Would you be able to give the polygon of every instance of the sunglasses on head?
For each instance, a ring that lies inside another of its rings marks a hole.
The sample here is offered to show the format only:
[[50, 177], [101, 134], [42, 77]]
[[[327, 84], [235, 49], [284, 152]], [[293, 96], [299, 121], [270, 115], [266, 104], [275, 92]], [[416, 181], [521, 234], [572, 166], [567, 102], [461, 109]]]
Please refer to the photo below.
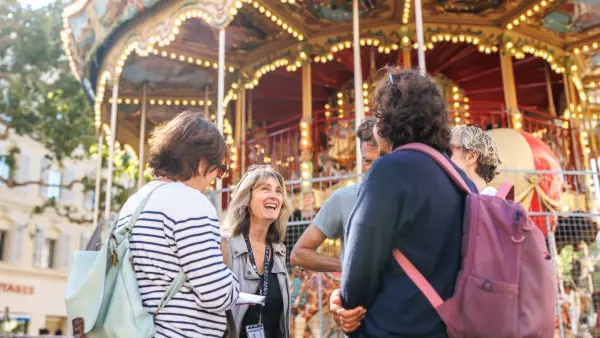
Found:
[[217, 166], [216, 164], [217, 170], [217, 178], [222, 179], [228, 177], [230, 171], [228, 167], [226, 165], [222, 164], [218, 164]]

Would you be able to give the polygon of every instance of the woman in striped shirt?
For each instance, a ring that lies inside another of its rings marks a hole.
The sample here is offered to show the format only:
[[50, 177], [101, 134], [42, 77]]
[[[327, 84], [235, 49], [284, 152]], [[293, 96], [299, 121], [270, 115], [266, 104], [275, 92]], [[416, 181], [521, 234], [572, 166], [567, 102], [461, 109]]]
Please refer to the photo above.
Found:
[[239, 283], [229, 268], [224, 264], [220, 249], [220, 234], [218, 217], [215, 209], [203, 193], [211, 182], [227, 173], [225, 162], [228, 157], [227, 145], [215, 126], [196, 112], [183, 112], [165, 125], [156, 128], [150, 137], [149, 164], [157, 180], [149, 183], [128, 199], [120, 213], [119, 227], [125, 225], [141, 200], [151, 191], [155, 189], [133, 228], [131, 247], [133, 257], [132, 261], [141, 293], [144, 308], [150, 313], [154, 313], [161, 298], [177, 274], [182, 270], [186, 273], [187, 279], [183, 287], [155, 316], [156, 337], [223, 337], [227, 324], [225, 312], [235, 305], [239, 291]]

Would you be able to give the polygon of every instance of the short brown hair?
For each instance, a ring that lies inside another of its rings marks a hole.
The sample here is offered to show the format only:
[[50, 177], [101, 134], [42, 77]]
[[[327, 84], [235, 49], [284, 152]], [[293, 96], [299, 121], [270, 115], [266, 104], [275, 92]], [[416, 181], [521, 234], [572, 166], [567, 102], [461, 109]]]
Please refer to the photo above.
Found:
[[450, 153], [450, 138], [449, 119], [445, 101], [440, 88], [429, 76], [423, 75], [417, 70], [404, 70], [397, 67], [388, 66], [383, 69], [385, 75], [375, 84], [375, 88], [371, 102], [373, 106], [374, 116], [378, 118], [377, 126], [379, 136], [390, 141], [393, 147], [396, 148], [412, 142], [424, 143], [441, 152]]
[[356, 131], [356, 136], [360, 141], [361, 147], [365, 141], [368, 145], [376, 147], [377, 143], [374, 137], [373, 132], [373, 128], [377, 121], [376, 117], [370, 116], [363, 118], [360, 124]]
[[228, 149], [224, 139], [213, 123], [202, 117], [201, 113], [193, 111], [184, 111], [171, 120], [162, 125], [157, 127], [152, 131], [149, 142], [149, 152], [148, 163], [155, 177], [164, 177], [176, 180], [186, 181], [198, 175], [198, 166], [202, 162], [206, 163], [205, 175], [220, 166], [228, 157]]

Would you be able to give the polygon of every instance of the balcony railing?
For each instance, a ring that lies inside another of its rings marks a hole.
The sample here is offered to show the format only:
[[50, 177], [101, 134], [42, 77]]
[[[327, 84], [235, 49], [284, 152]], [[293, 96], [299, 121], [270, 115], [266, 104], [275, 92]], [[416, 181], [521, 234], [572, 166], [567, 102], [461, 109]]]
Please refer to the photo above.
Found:
[[[339, 175], [352, 172], [354, 167], [356, 142], [354, 137], [355, 123], [353, 106], [331, 109], [314, 111], [312, 123], [313, 163], [314, 175], [319, 176]], [[300, 115], [260, 128], [256, 128], [248, 132], [246, 140], [246, 166], [257, 163], [267, 163], [273, 165], [288, 179], [298, 179], [300, 175]], [[571, 128], [569, 121], [537, 110], [531, 107], [520, 107], [522, 114], [522, 130], [531, 134], [548, 144], [560, 161], [565, 170], [577, 169], [577, 159], [582, 153], [581, 145], [575, 141], [579, 136], [577, 131]], [[479, 126], [485, 130], [510, 127], [509, 117], [504, 106], [493, 102], [470, 102], [467, 111], [462, 104], [459, 109], [454, 109], [454, 103], [448, 103], [450, 120], [454, 125], [463, 123]], [[575, 143], [578, 148], [574, 148]]]

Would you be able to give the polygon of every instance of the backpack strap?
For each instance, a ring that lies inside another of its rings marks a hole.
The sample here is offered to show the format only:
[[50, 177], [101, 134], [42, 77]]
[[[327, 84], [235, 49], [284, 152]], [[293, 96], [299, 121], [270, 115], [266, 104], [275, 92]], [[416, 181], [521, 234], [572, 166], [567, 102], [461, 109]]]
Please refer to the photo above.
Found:
[[512, 183], [508, 182], [504, 182], [499, 188], [495, 196], [502, 198], [506, 200], [514, 201], [514, 186]]
[[433, 148], [427, 145], [420, 143], [409, 143], [395, 150], [395, 151], [410, 150], [417, 151], [427, 155], [435, 161], [447, 174], [457, 186], [461, 188], [465, 193], [469, 194], [473, 193], [467, 184], [455, 168], [451, 163], [450, 160], [441, 153]]
[[153, 188], [142, 200], [134, 212], [131, 216], [129, 221], [125, 227], [123, 228], [130, 236], [132, 231], [133, 227], [137, 221], [149, 199], [154, 192], [159, 188], [167, 184], [169, 184], [169, 182], [165, 182]]
[[[392, 252], [395, 259], [400, 266], [417, 287], [423, 294], [436, 311], [438, 307], [444, 303], [442, 299], [432, 286], [422, 274], [399, 249], [394, 249]], [[450, 162], [450, 160], [441, 153], [430, 146], [420, 143], [408, 143], [394, 151], [410, 150], [420, 152], [432, 158], [446, 173], [459, 188], [468, 194], [473, 193], [464, 180], [455, 168]]]
[[171, 283], [161, 298], [157, 307], [154, 313], [155, 318], [158, 313], [173, 297], [180, 290], [187, 279], [187, 275], [181, 270]]
[[445, 302], [442, 299], [432, 286], [426, 279], [410, 261], [408, 258], [397, 249], [393, 249], [393, 255], [396, 260], [400, 266], [419, 289], [423, 293], [427, 299], [436, 310], [441, 305]]
[[[183, 270], [181, 270], [171, 283], [163, 295], [154, 314], [154, 316], [164, 307], [181, 288], [186, 281], [187, 277]], [[151, 195], [159, 188], [165, 185], [169, 184], [169, 182], [165, 182], [153, 188], [140, 202], [134, 212], [131, 216], [129, 221], [126, 226], [122, 228], [124, 232], [126, 232], [128, 236], [131, 236], [132, 230], [139, 217], [143, 211]]]

